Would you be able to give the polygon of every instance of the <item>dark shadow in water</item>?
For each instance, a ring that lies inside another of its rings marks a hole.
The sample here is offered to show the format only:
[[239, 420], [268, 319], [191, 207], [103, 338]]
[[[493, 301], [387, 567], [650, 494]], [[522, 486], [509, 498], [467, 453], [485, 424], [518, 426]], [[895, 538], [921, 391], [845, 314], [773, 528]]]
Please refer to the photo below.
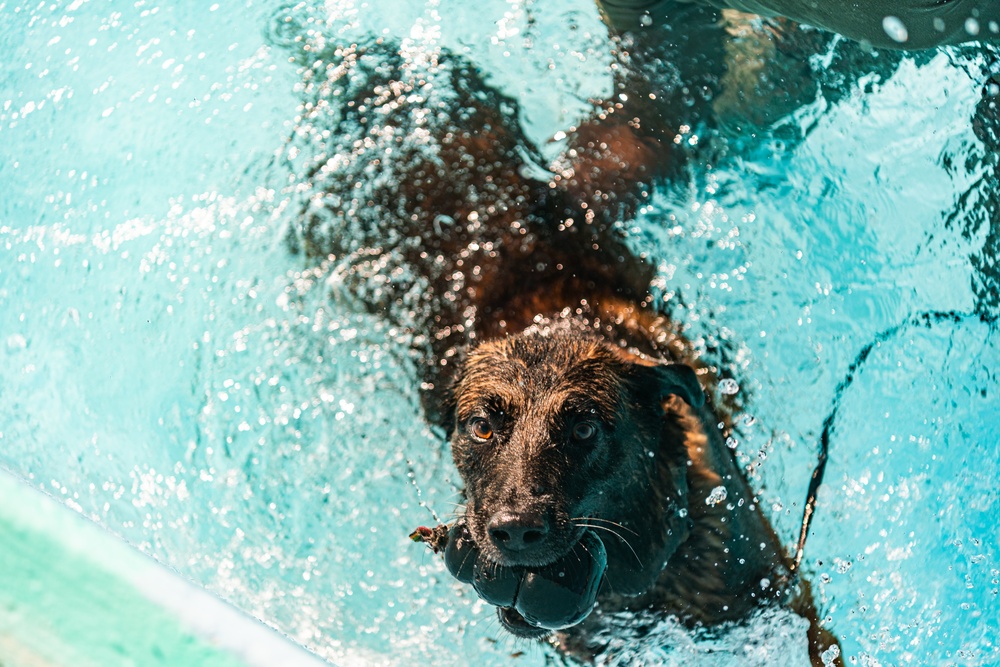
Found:
[[951, 174], [961, 170], [976, 177], [973, 184], [957, 198], [954, 209], [945, 214], [945, 227], [958, 230], [964, 239], [971, 240], [985, 231], [985, 238], [981, 249], [970, 257], [973, 268], [972, 288], [976, 297], [975, 311], [980, 315], [994, 318], [1000, 315], [1000, 266], [997, 259], [1000, 254], [1000, 49], [988, 45], [982, 58], [983, 51], [970, 49], [962, 55], [973, 79], [982, 83], [981, 98], [971, 119], [972, 127], [979, 142], [962, 145], [959, 155], [950, 154], [943, 157], [943, 165]]

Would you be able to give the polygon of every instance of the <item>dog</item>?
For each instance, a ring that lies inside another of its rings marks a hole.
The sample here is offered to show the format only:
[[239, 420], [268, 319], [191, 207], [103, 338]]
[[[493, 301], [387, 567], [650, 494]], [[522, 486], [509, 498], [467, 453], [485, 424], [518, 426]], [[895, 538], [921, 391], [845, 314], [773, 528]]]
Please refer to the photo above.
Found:
[[1000, 7], [992, 0], [941, 0], [934, 2], [919, 0], [868, 0], [862, 3], [845, 0], [827, 0], [821, 2], [798, 0], [597, 0], [605, 19], [614, 28], [621, 31], [639, 30], [655, 23], [677, 11], [679, 4], [694, 2], [726, 9], [734, 9], [765, 17], [779, 16], [824, 29], [879, 48], [916, 50], [975, 41], [1000, 42]]
[[[625, 96], [598, 107], [593, 118], [570, 131], [560, 157], [548, 165], [520, 130], [516, 103], [491, 87], [469, 62], [444, 52], [430, 53], [380, 40], [304, 55], [306, 98], [297, 147], [308, 152], [300, 225], [292, 235], [293, 247], [317, 262], [334, 287], [390, 321], [407, 337], [420, 375], [421, 399], [427, 418], [445, 433], [466, 489], [464, 522], [476, 550], [497, 570], [546, 566], [568, 556], [586, 531], [601, 532], [607, 567], [595, 612], [552, 636], [565, 653], [586, 660], [603, 650], [598, 637], [616, 612], [655, 610], [697, 627], [737, 621], [768, 605], [786, 606], [807, 619], [812, 664], [840, 664], [837, 640], [820, 624], [807, 582], [800, 579], [723, 438], [730, 410], [715, 394], [716, 375], [657, 304], [649, 287], [655, 271], [649, 259], [632, 251], [615, 224], [633, 217], [655, 182], [684, 161], [680, 126], [710, 112], [712, 78], [695, 87], [683, 75], [706, 71], [696, 66], [710, 44], [722, 44], [721, 28], [694, 8], [670, 62], [679, 72], [677, 87], [660, 94], [653, 110], [624, 103]], [[550, 634], [510, 606], [499, 608], [500, 624], [514, 635], [535, 638]]]

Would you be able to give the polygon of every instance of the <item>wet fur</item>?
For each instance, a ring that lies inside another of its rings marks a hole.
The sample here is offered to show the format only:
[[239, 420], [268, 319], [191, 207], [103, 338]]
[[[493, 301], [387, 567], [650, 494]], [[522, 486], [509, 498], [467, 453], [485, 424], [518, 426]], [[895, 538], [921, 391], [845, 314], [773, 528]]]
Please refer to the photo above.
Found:
[[[421, 372], [422, 399], [428, 418], [450, 434], [455, 462], [467, 486], [469, 523], [479, 544], [488, 544], [481, 524], [496, 503], [538, 503], [553, 514], [558, 534], [545, 557], [562, 555], [579, 536], [581, 516], [607, 521], [620, 537], [598, 529], [608, 551], [609, 567], [598, 610], [582, 624], [557, 635], [564, 651], [584, 659], [603, 650], [594, 640], [615, 611], [656, 609], [695, 626], [741, 620], [763, 605], [782, 603], [809, 619], [811, 660], [836, 641], [819, 625], [807, 584], [789, 578], [789, 561], [716, 425], [727, 420], [726, 410], [693, 407], [663, 388], [658, 368], [670, 363], [692, 367], [711, 400], [716, 379], [672, 322], [655, 308], [648, 286], [654, 273], [648, 261], [630, 251], [614, 225], [633, 216], [653, 181], [676, 166], [667, 112], [697, 116], [706, 109], [676, 96], [661, 100], [655, 125], [643, 125], [635, 108], [602, 104], [592, 120], [575, 129], [547, 178], [534, 177], [543, 161], [521, 132], [514, 103], [490, 87], [466, 61], [443, 54], [423, 63], [401, 58], [397, 47], [377, 42], [328, 54], [337, 67], [318, 68], [306, 92], [317, 102], [304, 113], [303, 126], [330, 128], [308, 138], [316, 159], [305, 171], [309, 188], [294, 243], [322, 264], [337, 285], [407, 331]], [[605, 431], [600, 452], [576, 451], [565, 445], [565, 421], [582, 410], [598, 414]], [[496, 409], [510, 420], [496, 426], [507, 446], [488, 449], [471, 442], [465, 425], [470, 415]], [[729, 492], [725, 502], [713, 505], [705, 501], [720, 484]], [[336, 90], [339, 115], [321, 115]]]

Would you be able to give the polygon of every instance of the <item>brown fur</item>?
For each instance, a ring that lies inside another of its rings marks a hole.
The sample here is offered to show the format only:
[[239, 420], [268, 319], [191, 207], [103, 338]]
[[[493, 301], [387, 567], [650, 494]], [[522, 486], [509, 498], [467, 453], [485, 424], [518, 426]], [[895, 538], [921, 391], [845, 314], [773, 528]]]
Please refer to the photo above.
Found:
[[[779, 602], [810, 620], [810, 653], [815, 664], [834, 638], [819, 625], [807, 584], [789, 577], [790, 562], [717, 428], [726, 411], [692, 407], [672, 393], [662, 394], [656, 382], [663, 364], [678, 363], [694, 368], [711, 398], [715, 378], [676, 327], [651, 303], [649, 262], [629, 250], [613, 225], [632, 216], [653, 179], [672, 158], [662, 117], [653, 133], [623, 106], [608, 105], [572, 134], [548, 181], [524, 175], [541, 161], [515, 122], [516, 106], [492, 89], [464, 62], [447, 58], [421, 70], [382, 43], [341, 52], [342, 68], [316, 87], [317, 99], [339, 88], [350, 103], [332, 130], [337, 142], [323, 146], [309, 179], [313, 188], [298, 241], [310, 255], [326, 261], [369, 307], [410, 330], [421, 363], [423, 399], [428, 417], [451, 433], [456, 464], [467, 485], [470, 530], [485, 551], [483, 520], [495, 503], [541, 508], [555, 517], [549, 556], [566, 551], [582, 530], [572, 519], [585, 515], [619, 523], [625, 541], [602, 533], [608, 552], [607, 584], [594, 615], [558, 636], [565, 651], [584, 657], [602, 648], [592, 643], [609, 611], [657, 609], [695, 625], [740, 620], [760, 606]], [[581, 453], [556, 445], [565, 421], [581, 410], [593, 410], [607, 430], [598, 451]], [[469, 415], [488, 410], [505, 417], [504, 447], [486, 455], [472, 448], [463, 428]], [[705, 499], [720, 484], [728, 489], [727, 501], [710, 506]], [[445, 88], [455, 93], [446, 109], [427, 102]], [[371, 165], [377, 164], [381, 178], [371, 183]]]

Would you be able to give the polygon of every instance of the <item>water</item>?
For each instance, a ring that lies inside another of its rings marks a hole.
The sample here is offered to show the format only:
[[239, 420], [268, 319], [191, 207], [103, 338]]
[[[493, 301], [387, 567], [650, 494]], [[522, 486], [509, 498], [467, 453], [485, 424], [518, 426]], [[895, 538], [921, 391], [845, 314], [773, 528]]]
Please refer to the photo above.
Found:
[[[302, 75], [289, 59], [303, 30], [333, 41], [383, 33], [427, 53], [445, 46], [474, 60], [491, 82], [519, 101], [525, 131], [539, 144], [580, 119], [587, 101], [609, 87], [606, 33], [588, 2], [382, 2], [281, 8], [269, 3], [179, 9], [142, 2], [112, 10], [85, 2], [45, 6], [0, 5], [0, 137], [0, 359], [0, 464], [336, 664], [510, 664], [544, 664], [547, 649], [503, 637], [491, 609], [447, 576], [440, 562], [405, 538], [413, 526], [434, 522], [422, 501], [446, 517], [460, 498], [447, 449], [422, 421], [410, 361], [392, 326], [359, 312], [283, 241], [297, 210], [294, 165], [286, 153], [300, 112]], [[853, 359], [879, 333], [925, 311], [990, 312], [988, 224], [947, 220], [984, 168], [965, 157], [984, 153], [969, 124], [979, 93], [966, 72], [976, 57], [953, 52], [904, 62], [888, 80], [861, 79], [796, 113], [781, 130], [734, 144], [726, 161], [696, 164], [679, 185], [658, 192], [629, 230], [634, 245], [658, 258], [664, 303], [727, 374], [748, 409], [735, 445], [784, 540], [794, 542], [821, 424]], [[1000, 415], [997, 332], [979, 318], [906, 327], [875, 348], [840, 402], [825, 485], [804, 561], [821, 606], [852, 664], [994, 664], [1000, 660], [997, 593], [1000, 574]], [[643, 640], [616, 639], [640, 657], [663, 662], [798, 664], [805, 642], [795, 621], [779, 613], [725, 635], [693, 635], [667, 620]]]

